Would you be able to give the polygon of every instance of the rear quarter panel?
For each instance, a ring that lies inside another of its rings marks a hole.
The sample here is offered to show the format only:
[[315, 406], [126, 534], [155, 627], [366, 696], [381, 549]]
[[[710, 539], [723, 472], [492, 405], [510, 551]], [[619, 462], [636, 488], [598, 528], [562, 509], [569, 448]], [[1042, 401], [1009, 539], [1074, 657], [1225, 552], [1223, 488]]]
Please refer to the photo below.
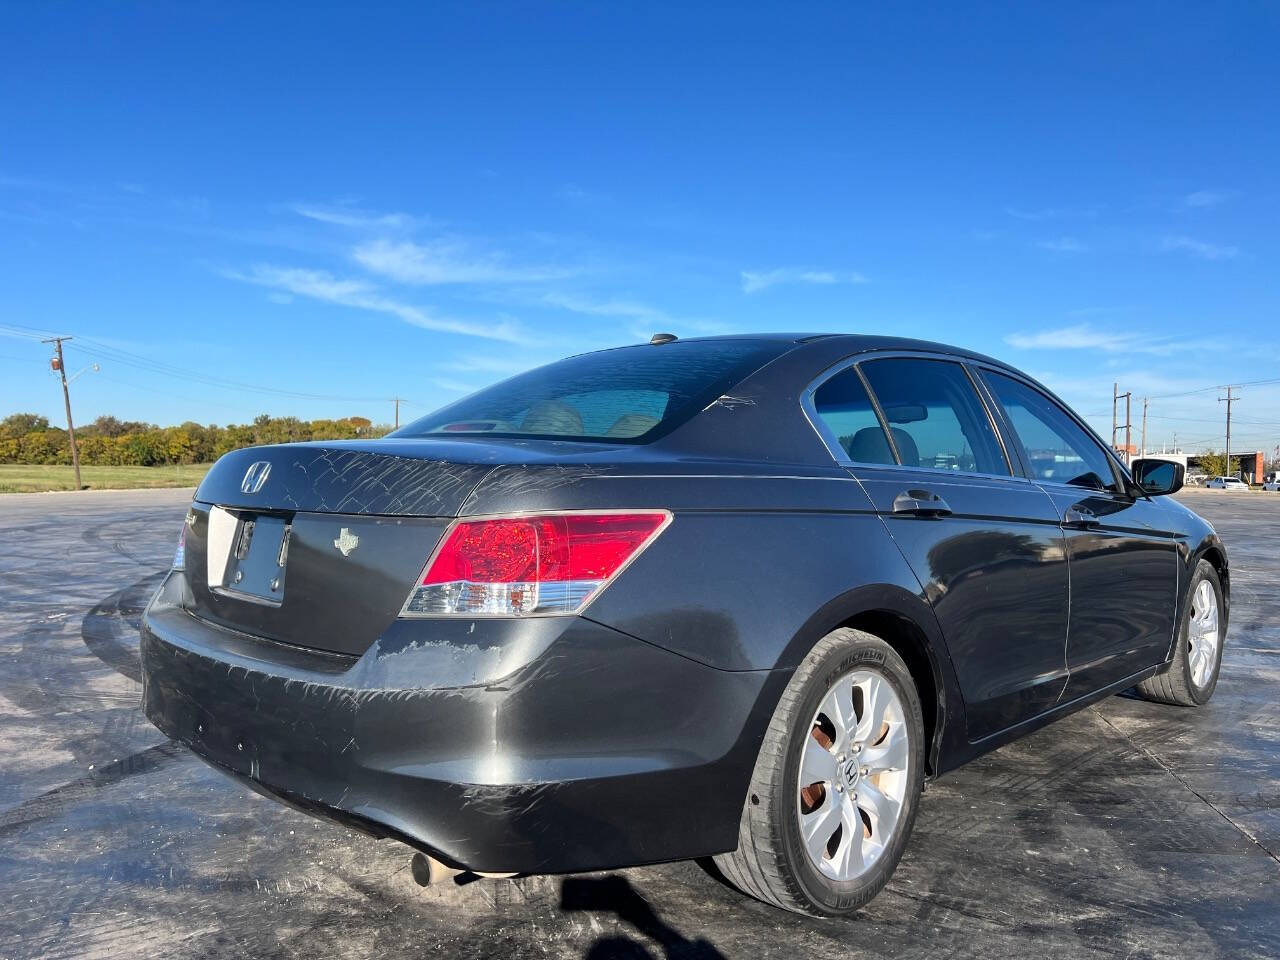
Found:
[[673, 512], [673, 522], [585, 611], [584, 616], [722, 670], [765, 670], [793, 668], [808, 650], [794, 643], [814, 614], [855, 590], [875, 587], [881, 595], [893, 595], [928, 627], [934, 622], [920, 585], [889, 536], [860, 484], [839, 468], [796, 466], [768, 469], [756, 464], [683, 464], [681, 473], [619, 468], [591, 473], [533, 467], [496, 470], [479, 485], [463, 511], [468, 514], [575, 509], [665, 508]]
[[[640, 468], [617, 467], [589, 472], [544, 467], [499, 468], [479, 485], [463, 510], [467, 515], [573, 509], [663, 508], [673, 512], [672, 524], [583, 611], [585, 617], [718, 670], [774, 672], [783, 683], [768, 683], [764, 694], [772, 699], [756, 717], [766, 724], [787, 677], [822, 636], [859, 615], [879, 610], [914, 623], [928, 643], [936, 718], [932, 769], [939, 769], [936, 757], [962, 754], [964, 711], [950, 657], [921, 585], [894, 544], [861, 485], [840, 468], [685, 462]], [[763, 734], [763, 726], [744, 734], [753, 743]]]

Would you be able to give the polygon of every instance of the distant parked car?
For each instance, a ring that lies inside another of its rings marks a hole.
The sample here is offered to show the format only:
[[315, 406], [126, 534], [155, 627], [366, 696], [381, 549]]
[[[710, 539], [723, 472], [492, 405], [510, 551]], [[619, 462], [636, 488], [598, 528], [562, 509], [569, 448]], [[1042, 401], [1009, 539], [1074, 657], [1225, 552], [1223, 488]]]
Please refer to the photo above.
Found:
[[1280, 478], [1279, 478], [1266, 482], [1261, 486], [1264, 491], [1269, 491], [1273, 492], [1280, 491]]
[[1205, 486], [1210, 489], [1216, 489], [1240, 491], [1247, 491], [1251, 488], [1239, 478], [1232, 476], [1220, 476], [1212, 479]]

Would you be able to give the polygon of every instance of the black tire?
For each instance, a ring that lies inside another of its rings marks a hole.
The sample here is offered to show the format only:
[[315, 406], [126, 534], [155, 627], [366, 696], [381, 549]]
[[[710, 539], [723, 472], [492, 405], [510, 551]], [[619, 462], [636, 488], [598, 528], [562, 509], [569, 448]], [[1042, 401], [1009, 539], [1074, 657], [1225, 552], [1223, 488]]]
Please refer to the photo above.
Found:
[[[1189, 584], [1178, 634], [1178, 639], [1173, 658], [1163, 671], [1137, 684], [1136, 689], [1141, 696], [1154, 702], [1191, 707], [1201, 706], [1209, 700], [1215, 690], [1218, 679], [1225, 642], [1226, 619], [1220, 578], [1215, 568], [1208, 561], [1200, 560]], [[1189, 635], [1192, 613], [1192, 599], [1200, 583], [1205, 581], [1211, 584], [1217, 603], [1220, 635], [1214, 663], [1204, 683], [1198, 687], [1193, 680], [1190, 659], [1191, 645]]]
[[[924, 770], [924, 725], [918, 692], [906, 664], [894, 650], [878, 636], [842, 627], [820, 640], [797, 669], [775, 709], [761, 747], [743, 809], [737, 850], [713, 858], [725, 878], [745, 894], [787, 910], [814, 916], [849, 915], [868, 903], [884, 886], [896, 868], [910, 835], [922, 791]], [[795, 808], [799, 794], [798, 757], [812, 731], [811, 720], [834, 683], [855, 669], [870, 671], [889, 681], [902, 706], [908, 740], [907, 784], [896, 826], [881, 856], [861, 875], [845, 882], [829, 878], [814, 868], [801, 839]]]

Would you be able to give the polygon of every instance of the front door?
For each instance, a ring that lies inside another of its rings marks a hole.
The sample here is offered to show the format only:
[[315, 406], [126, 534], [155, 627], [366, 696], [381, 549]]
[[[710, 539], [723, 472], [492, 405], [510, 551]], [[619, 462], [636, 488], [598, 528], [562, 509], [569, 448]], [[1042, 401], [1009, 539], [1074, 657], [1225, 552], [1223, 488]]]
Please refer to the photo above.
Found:
[[[1067, 680], [1065, 656], [1069, 590], [1063, 535], [1052, 500], [1030, 480], [1013, 476], [998, 436], [964, 366], [948, 360], [897, 356], [865, 360], [831, 377], [813, 395], [814, 408], [829, 444], [868, 493], [889, 532], [920, 581], [945, 637], [964, 700], [969, 739], [977, 740], [1044, 712], [1058, 701]], [[879, 403], [878, 412], [868, 400], [867, 385]]]
[[1071, 576], [1071, 606], [1067, 653], [1070, 681], [1062, 699], [1069, 701], [1123, 680], [1165, 659], [1172, 646], [1178, 591], [1178, 562], [1174, 533], [1161, 525], [1165, 512], [1148, 498], [1132, 496], [1125, 488], [1117, 468], [1102, 446], [1057, 402], [1028, 383], [988, 369], [983, 375], [1007, 418], [1031, 474], [1054, 502], [1064, 531]]

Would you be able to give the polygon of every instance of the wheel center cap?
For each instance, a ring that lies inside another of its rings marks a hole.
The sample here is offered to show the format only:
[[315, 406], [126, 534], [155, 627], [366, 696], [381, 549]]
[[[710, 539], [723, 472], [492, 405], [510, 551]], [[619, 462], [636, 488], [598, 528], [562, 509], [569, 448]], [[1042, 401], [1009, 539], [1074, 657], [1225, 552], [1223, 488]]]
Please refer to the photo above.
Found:
[[847, 763], [842, 774], [848, 788], [852, 788], [856, 786], [860, 777], [860, 770], [856, 758]]

